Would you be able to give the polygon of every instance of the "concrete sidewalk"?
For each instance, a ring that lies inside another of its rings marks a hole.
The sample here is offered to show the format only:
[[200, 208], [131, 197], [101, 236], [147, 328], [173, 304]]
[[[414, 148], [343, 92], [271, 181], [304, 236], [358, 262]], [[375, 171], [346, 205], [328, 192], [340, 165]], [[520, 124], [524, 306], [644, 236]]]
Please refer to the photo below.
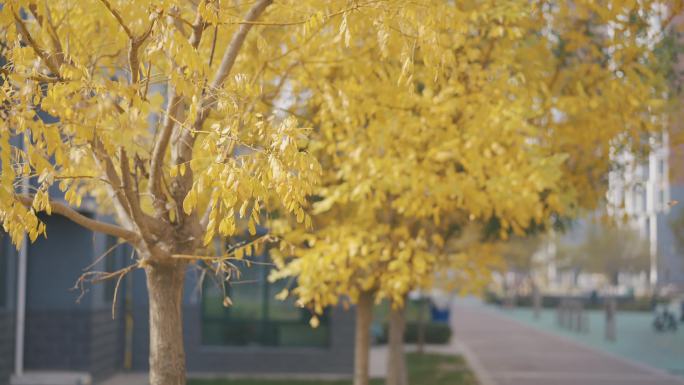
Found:
[[[371, 378], [384, 378], [387, 374], [387, 350], [386, 346], [372, 346], [370, 353], [370, 361], [369, 366]], [[117, 374], [103, 382], [99, 385], [147, 385], [148, 372], [134, 372], [132, 373], [121, 373]], [[435, 353], [453, 355], [461, 353], [457, 346], [453, 345], [426, 345], [425, 350], [429, 353]], [[299, 376], [291, 374], [283, 374], [281, 375], [272, 375], [266, 378], [275, 377], [279, 379], [326, 379], [330, 380], [335, 379], [340, 379], [340, 375], [328, 378], [324, 375], [317, 375]], [[231, 375], [236, 378], [264, 378], [264, 376], [254, 375], [236, 375]], [[409, 344], [406, 348], [407, 352], [417, 351], [416, 346]], [[189, 377], [193, 378], [202, 377], [201, 374], [190, 372]], [[230, 373], [224, 373], [222, 377], [231, 377]], [[351, 372], [348, 377], [351, 378]], [[348, 378], [343, 376], [342, 378]]]
[[654, 368], [597, 350], [560, 336], [548, 333], [499, 314], [495, 311], [471, 300], [457, 300], [451, 313], [455, 340], [461, 345], [461, 350], [483, 385], [684, 385], [684, 380]]

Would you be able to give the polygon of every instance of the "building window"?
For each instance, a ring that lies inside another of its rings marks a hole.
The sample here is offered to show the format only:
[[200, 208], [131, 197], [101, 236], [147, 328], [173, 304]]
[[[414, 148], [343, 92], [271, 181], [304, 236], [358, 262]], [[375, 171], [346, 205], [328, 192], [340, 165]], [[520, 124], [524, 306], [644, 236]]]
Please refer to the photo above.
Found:
[[648, 196], [647, 192], [642, 190], [641, 194], [640, 192], [641, 204], [642, 205], [641, 210], [642, 212], [646, 212], [649, 209], [648, 204]]
[[662, 178], [665, 177], [665, 160], [661, 159], [659, 159], [658, 162], [658, 176]]
[[636, 188], [635, 188], [632, 195], [633, 201], [632, 205], [633, 207], [633, 212], [636, 213], [640, 211], [639, 202], [640, 204], [640, 193], [638, 189]]
[[661, 188], [658, 191], [658, 208], [663, 208], [665, 205], [666, 204], [665, 199], [665, 190]]
[[638, 166], [638, 168], [641, 172], [641, 176], [640, 180], [646, 182], [644, 181], [648, 181], [650, 177], [650, 168], [647, 162]]
[[222, 290], [215, 279], [207, 277], [203, 285], [202, 302], [202, 344], [207, 345], [244, 346], [254, 345], [259, 346], [294, 347], [327, 347], [329, 343], [330, 325], [327, 313], [320, 319], [320, 325], [314, 329], [308, 324], [312, 314], [307, 310], [296, 307], [292, 299], [281, 301], [273, 297], [286, 287], [287, 282], [269, 283], [267, 278], [271, 268], [269, 264], [261, 264], [267, 260], [265, 255], [254, 259], [260, 264], [248, 264], [240, 260], [234, 264], [241, 272], [239, 280], [233, 278], [230, 285], [226, 284], [226, 291], [233, 304], [229, 307], [224, 307]]

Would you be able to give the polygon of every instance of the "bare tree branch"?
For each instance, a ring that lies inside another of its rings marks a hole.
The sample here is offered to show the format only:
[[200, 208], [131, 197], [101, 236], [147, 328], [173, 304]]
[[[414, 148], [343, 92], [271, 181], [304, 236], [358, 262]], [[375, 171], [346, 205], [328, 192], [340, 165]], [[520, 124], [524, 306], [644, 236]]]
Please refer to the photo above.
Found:
[[168, 92], [168, 104], [161, 131], [155, 142], [151, 160], [149, 184], [149, 190], [154, 200], [153, 204], [158, 214], [166, 213], [165, 200], [161, 187], [162, 166], [164, 158], [177, 118], [178, 109], [181, 97], [176, 92], [174, 87], [170, 86]]
[[190, 45], [194, 48], [197, 49], [201, 40], [203, 32], [205, 28], [205, 23], [201, 16], [199, 9], [196, 16], [196, 17], [192, 25], [192, 32], [189, 41]]
[[100, 0], [100, 1], [114, 17], [120, 25], [129, 38], [129, 39], [134, 40], [135, 36], [125, 23], [123, 19], [116, 9], [114, 9], [111, 5], [108, 0]]
[[126, 275], [135, 269], [142, 267], [141, 260], [128, 266], [113, 272], [93, 271], [88, 271], [82, 274], [77, 280], [73, 288], [74, 290], [78, 288], [81, 292], [77, 300], [78, 303], [86, 292], [85, 283], [95, 284], [116, 278], [116, 282], [112, 300], [112, 317], [114, 320], [118, 293], [121, 281]]
[[122, 186], [124, 195], [131, 210], [131, 214], [142, 234], [148, 234], [149, 230], [147, 224], [148, 221], [140, 206], [139, 196], [134, 191], [130, 171], [130, 166], [126, 151], [122, 148], [120, 148], [120, 164], [122, 179]]
[[98, 263], [104, 259], [109, 255], [117, 248], [126, 243], [120, 241], [115, 244], [109, 248], [102, 254], [94, 260], [91, 264], [84, 268], [83, 267], [83, 271], [88, 271], [95, 267]]
[[92, 141], [93, 152], [96, 161], [109, 181], [110, 186], [112, 186], [112, 192], [117, 201], [122, 205], [128, 219], [131, 219], [131, 212], [128, 206], [126, 198], [122, 192], [122, 183], [120, 178], [109, 155], [105, 152], [104, 147], [100, 141], [96, 138]]
[[12, 8], [12, 14], [17, 24], [19, 31], [22, 36], [28, 43], [32, 48], [37, 55], [41, 58], [44, 63], [50, 70], [55, 76], [59, 77], [59, 67], [50, 56], [50, 53], [40, 46], [33, 38], [29, 32], [24, 21], [14, 8], [10, 5]]
[[55, 58], [59, 65], [63, 63], [65, 58], [64, 55], [64, 51], [61, 43], [57, 34], [56, 29], [53, 23], [48, 6], [45, 3], [46, 14], [44, 19], [38, 12], [36, 4], [30, 4], [29, 9], [31, 13], [41, 26], [46, 28], [50, 37], [53, 47], [55, 51]]
[[205, 261], [215, 263], [231, 260], [245, 260], [251, 263], [259, 265], [273, 265], [272, 263], [247, 260], [243, 256], [237, 257], [235, 256], [239, 249], [244, 253], [247, 248], [256, 247], [265, 243], [272, 243], [278, 241], [279, 239], [271, 234], [267, 233], [250, 241], [245, 241], [235, 244], [228, 250], [224, 254], [215, 256], [203, 255], [179, 254], [173, 254], [171, 258], [184, 260], [199, 261]]
[[[131, 84], [137, 84], [139, 80], [140, 74], [140, 69], [139, 50], [143, 43], [148, 38], [152, 31], [156, 21], [156, 18], [151, 21], [149, 28], [140, 36], [134, 37], [129, 39], [129, 50], [128, 54], [129, 64], [131, 75]], [[142, 90], [138, 90], [139, 95]]]
[[245, 24], [241, 24], [238, 30], [232, 39], [223, 57], [219, 68], [211, 84], [211, 89], [216, 89], [220, 87], [230, 73], [235, 62], [238, 54], [245, 40], [248, 33], [253, 26], [252, 22], [256, 21], [265, 10], [272, 2], [274, 0], [258, 0], [252, 7], [246, 15], [244, 20]]
[[137, 84], [139, 80], [139, 49], [143, 43], [151, 33], [157, 18], [152, 20], [148, 29], [140, 36], [136, 36], [131, 29], [127, 26], [119, 12], [111, 6], [108, 0], [99, 0], [117, 21], [128, 37], [129, 39], [129, 44], [128, 57], [131, 76], [131, 84]]
[[0, 68], [0, 74], [6, 75], [8, 78], [12, 75], [21, 75], [26, 79], [31, 80], [42, 83], [51, 83], [64, 82], [66, 81], [57, 77], [51, 77], [46, 75], [38, 74], [23, 74], [3, 68]]
[[[63, 216], [77, 224], [92, 231], [106, 234], [123, 239], [135, 245], [139, 240], [138, 234], [132, 231], [123, 228], [119, 226], [92, 219], [82, 214], [63, 203], [51, 200], [50, 205], [52, 212]], [[33, 196], [18, 196], [17, 199], [26, 206], [30, 207], [33, 203]]]

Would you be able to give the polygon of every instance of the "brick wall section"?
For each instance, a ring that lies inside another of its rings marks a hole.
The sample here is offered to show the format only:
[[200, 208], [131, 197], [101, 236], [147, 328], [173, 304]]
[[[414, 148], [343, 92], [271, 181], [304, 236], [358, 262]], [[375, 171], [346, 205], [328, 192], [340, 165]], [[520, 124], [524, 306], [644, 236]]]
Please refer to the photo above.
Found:
[[5, 384], [9, 383], [9, 377], [13, 371], [14, 359], [14, 323], [15, 313], [5, 310], [0, 310], [0, 384]]

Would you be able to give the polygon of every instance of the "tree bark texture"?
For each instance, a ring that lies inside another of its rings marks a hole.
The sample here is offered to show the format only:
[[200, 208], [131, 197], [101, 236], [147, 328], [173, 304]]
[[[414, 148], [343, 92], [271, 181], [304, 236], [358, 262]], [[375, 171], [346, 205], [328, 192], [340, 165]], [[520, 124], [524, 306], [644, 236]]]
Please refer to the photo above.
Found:
[[156, 263], [146, 267], [147, 283], [149, 295], [150, 347], [149, 364], [150, 368], [149, 377], [150, 385], [185, 385], [186, 377], [185, 355], [183, 340], [182, 304], [185, 270], [185, 264], [174, 262], [163, 263]]
[[406, 363], [406, 358], [404, 350], [404, 338], [406, 325], [405, 314], [405, 307], [399, 308], [392, 307], [390, 311], [389, 320], [388, 357], [387, 370], [386, 385], [408, 385], [408, 377]]
[[373, 296], [373, 292], [363, 292], [359, 297], [357, 305], [356, 314], [355, 346], [354, 365], [354, 385], [369, 385], [369, 364], [370, 342], [370, 328], [372, 320]]

